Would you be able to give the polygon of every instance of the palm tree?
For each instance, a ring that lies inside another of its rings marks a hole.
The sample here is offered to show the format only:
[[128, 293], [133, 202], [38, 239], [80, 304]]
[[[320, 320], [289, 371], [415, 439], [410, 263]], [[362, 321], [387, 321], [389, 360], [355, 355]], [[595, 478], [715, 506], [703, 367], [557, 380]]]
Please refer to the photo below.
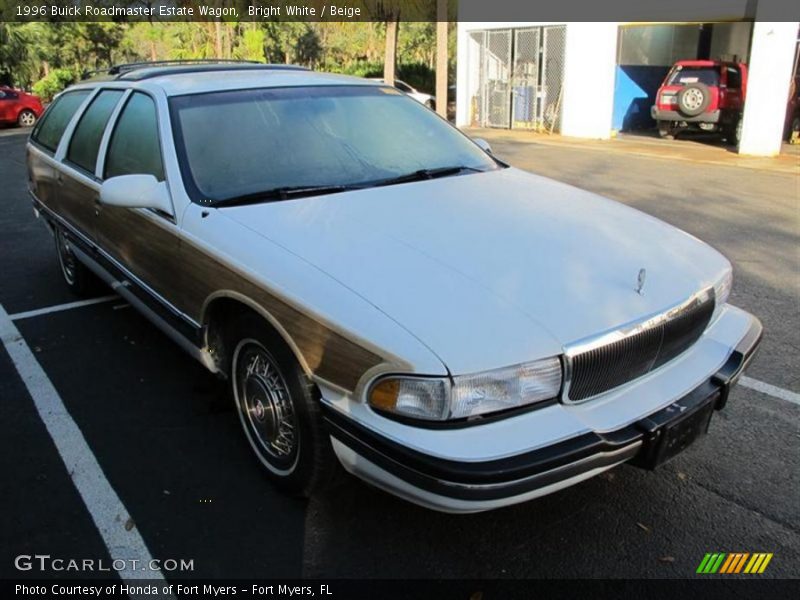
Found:
[[437, 0], [437, 31], [436, 88], [435, 92], [436, 100], [436, 111], [442, 117], [447, 118], [448, 90], [448, 0]]

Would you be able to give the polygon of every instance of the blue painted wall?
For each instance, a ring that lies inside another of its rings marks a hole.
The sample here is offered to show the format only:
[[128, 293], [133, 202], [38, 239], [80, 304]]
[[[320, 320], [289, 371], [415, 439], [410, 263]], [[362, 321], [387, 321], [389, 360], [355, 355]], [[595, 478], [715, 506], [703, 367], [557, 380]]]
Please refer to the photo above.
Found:
[[654, 104], [657, 91], [671, 67], [663, 66], [617, 65], [616, 70], [614, 105], [612, 121], [612, 128], [621, 131], [638, 130], [652, 128], [655, 124], [650, 115], [650, 107]]

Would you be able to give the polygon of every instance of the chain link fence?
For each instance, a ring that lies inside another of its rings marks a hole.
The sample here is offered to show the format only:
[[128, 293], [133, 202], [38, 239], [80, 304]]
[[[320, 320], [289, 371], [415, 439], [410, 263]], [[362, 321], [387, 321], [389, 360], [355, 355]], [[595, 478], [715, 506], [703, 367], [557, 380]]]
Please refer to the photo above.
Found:
[[468, 71], [467, 92], [470, 99], [470, 122], [473, 126], [527, 129], [552, 133], [559, 130], [563, 92], [563, 79], [566, 32], [565, 25], [514, 29], [471, 31], [468, 46]]

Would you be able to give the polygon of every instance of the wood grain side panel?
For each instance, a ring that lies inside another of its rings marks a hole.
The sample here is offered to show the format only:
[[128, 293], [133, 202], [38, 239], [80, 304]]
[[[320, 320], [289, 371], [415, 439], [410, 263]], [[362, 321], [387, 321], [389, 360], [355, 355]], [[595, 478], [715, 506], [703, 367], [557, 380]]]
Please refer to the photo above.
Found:
[[55, 177], [56, 173], [52, 165], [39, 151], [32, 149], [29, 144], [27, 151], [27, 157], [29, 176], [32, 182], [32, 188], [35, 196], [43, 205], [51, 210], [56, 211], [59, 207], [57, 199], [56, 181]]
[[246, 296], [267, 311], [284, 329], [298, 349], [311, 372], [315, 375], [347, 390], [354, 390], [359, 380], [367, 370], [383, 362], [383, 358], [340, 335], [322, 323], [311, 318], [202, 251], [184, 242], [182, 249], [183, 279], [179, 295], [179, 308], [193, 319], [201, 322], [203, 308], [207, 298], [216, 292], [227, 290]]
[[95, 200], [99, 193], [83, 180], [66, 169], [60, 172], [61, 182], [57, 187], [58, 205], [57, 212], [70, 223], [92, 240], [95, 235], [96, 218], [95, 213]]
[[170, 302], [174, 303], [180, 292], [181, 280], [181, 262], [179, 254], [180, 243], [179, 238], [170, 228], [171, 224], [167, 223], [161, 224], [154, 222], [157, 216], [150, 217], [135, 209], [102, 205], [98, 219], [98, 245], [114, 257], [151, 288]]
[[137, 210], [106, 206], [102, 206], [98, 223], [99, 245], [124, 265], [134, 274], [188, 317], [199, 323], [204, 319], [203, 312], [207, 299], [219, 291], [234, 292], [250, 299], [273, 317], [289, 336], [311, 373], [346, 390], [354, 390], [359, 380], [367, 370], [383, 362], [383, 358], [344, 337], [318, 321], [308, 316], [177, 235], [169, 223], [160, 224]]

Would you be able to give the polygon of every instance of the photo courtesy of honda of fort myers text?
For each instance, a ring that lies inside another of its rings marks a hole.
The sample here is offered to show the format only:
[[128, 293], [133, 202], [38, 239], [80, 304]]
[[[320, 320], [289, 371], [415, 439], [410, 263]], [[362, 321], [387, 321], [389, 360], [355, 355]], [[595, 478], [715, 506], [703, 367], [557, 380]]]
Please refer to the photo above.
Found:
[[540, 597], [680, 597], [688, 593], [749, 598], [797, 597], [800, 513], [799, 456], [800, 240], [800, 11], [787, 0], [638, 1], [384, 0], [215, 1], [75, 0], [27, 2], [0, 0], [0, 455], [0, 579], [10, 598], [403, 598], [480, 600]]

